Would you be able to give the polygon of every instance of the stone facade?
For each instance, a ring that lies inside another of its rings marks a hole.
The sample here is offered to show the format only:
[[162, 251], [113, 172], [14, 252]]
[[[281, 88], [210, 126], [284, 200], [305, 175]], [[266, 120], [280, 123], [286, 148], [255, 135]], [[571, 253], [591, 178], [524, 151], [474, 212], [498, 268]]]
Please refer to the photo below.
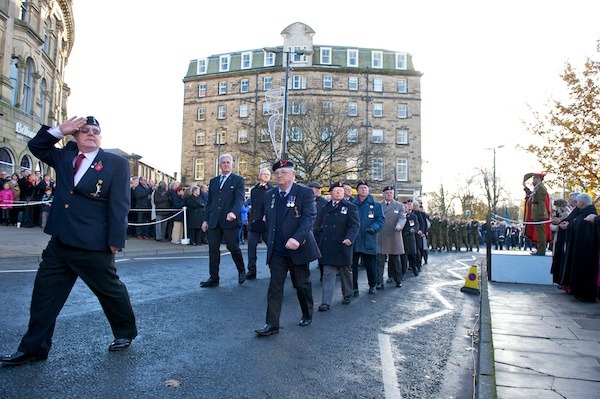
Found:
[[2, 77], [0, 82], [0, 168], [10, 174], [28, 169], [44, 174], [53, 172], [45, 170], [45, 166], [31, 155], [26, 146], [28, 141], [37, 131], [41, 124], [51, 125], [63, 120], [67, 113], [67, 99], [71, 90], [64, 81], [64, 70], [74, 43], [74, 22], [71, 0], [54, 0], [16, 1], [0, 0], [0, 61]]
[[[319, 180], [327, 187], [330, 180], [343, 180], [352, 184], [359, 179], [367, 179], [373, 182], [376, 190], [387, 185], [396, 185], [399, 196], [419, 197], [421, 189], [421, 73], [414, 69], [410, 54], [379, 49], [313, 45], [312, 37], [315, 32], [305, 24], [295, 23], [283, 30], [283, 47], [255, 49], [227, 54], [218, 54], [190, 62], [184, 84], [181, 180], [183, 184], [206, 182], [218, 173], [218, 155], [228, 153], [234, 155], [236, 172], [246, 178], [248, 187], [254, 184], [260, 167], [269, 166], [277, 159], [276, 153], [267, 134], [270, 114], [264, 107], [270, 103], [280, 107], [282, 114], [285, 95], [284, 83], [288, 74], [287, 103], [287, 158], [302, 164], [298, 143], [305, 147], [315, 146], [305, 135], [310, 131], [343, 131], [331, 136], [324, 134], [323, 138], [331, 137], [329, 153], [325, 149], [317, 172], [300, 170], [299, 179]], [[317, 120], [310, 111], [327, 108], [336, 118]], [[283, 119], [281, 115], [275, 126], [279, 146]], [[270, 102], [267, 97], [268, 89], [280, 92]], [[307, 128], [308, 120], [322, 125]]]

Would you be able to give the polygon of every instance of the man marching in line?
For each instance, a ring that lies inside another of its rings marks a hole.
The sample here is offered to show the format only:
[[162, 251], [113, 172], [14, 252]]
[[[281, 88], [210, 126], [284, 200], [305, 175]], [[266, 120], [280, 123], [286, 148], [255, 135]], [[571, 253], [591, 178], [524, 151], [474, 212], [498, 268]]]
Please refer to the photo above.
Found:
[[284, 284], [288, 271], [295, 289], [302, 313], [299, 325], [304, 327], [311, 324], [313, 313], [313, 300], [309, 266], [310, 262], [319, 259], [321, 255], [313, 234], [313, 223], [317, 213], [313, 193], [310, 188], [295, 183], [296, 172], [292, 161], [281, 160], [272, 165], [278, 187], [268, 191], [265, 196], [265, 215], [266, 229], [268, 233], [266, 261], [271, 271], [271, 276], [267, 296], [267, 304], [266, 323], [262, 328], [255, 330], [258, 336], [266, 336], [278, 333], [280, 328], [279, 322], [282, 304]]

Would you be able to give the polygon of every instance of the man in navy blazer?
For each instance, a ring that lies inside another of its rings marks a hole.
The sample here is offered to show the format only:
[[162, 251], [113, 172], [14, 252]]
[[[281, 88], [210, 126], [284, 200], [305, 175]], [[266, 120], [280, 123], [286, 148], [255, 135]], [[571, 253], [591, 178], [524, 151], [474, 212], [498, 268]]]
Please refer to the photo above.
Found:
[[[97, 119], [90, 117], [72, 117], [58, 127], [43, 126], [28, 144], [30, 150], [39, 159], [55, 169], [57, 178], [53, 202], [45, 231], [52, 236], [42, 256], [42, 260], [35, 279], [31, 303], [29, 327], [20, 344], [17, 352], [0, 358], [5, 365], [19, 365], [31, 361], [46, 360], [49, 353], [56, 319], [78, 277], [84, 281], [97, 297], [111, 326], [115, 339], [109, 346], [110, 352], [126, 349], [137, 335], [136, 322], [126, 287], [118, 277], [113, 254], [125, 246], [127, 219], [130, 206], [130, 175], [129, 162], [124, 158], [101, 150], [101, 131]], [[67, 135], [73, 135], [75, 140], [70, 141], [62, 148], [56, 148], [55, 144]]]
[[245, 267], [242, 253], [239, 247], [238, 230], [242, 223], [241, 212], [245, 199], [244, 193], [245, 183], [242, 177], [232, 173], [234, 158], [229, 154], [223, 154], [219, 158], [220, 175], [210, 180], [207, 203], [205, 209], [205, 220], [202, 224], [202, 231], [207, 232], [209, 247], [209, 268], [210, 278], [200, 283], [200, 287], [215, 287], [219, 285], [220, 252], [220, 246], [224, 236], [227, 248], [230, 253], [238, 271], [238, 283], [243, 284], [246, 279]]
[[279, 333], [279, 324], [285, 279], [289, 270], [293, 285], [296, 290], [302, 314], [299, 326], [307, 326], [311, 324], [313, 313], [313, 299], [310, 278], [309, 263], [321, 257], [319, 249], [314, 237], [312, 227], [317, 213], [315, 204], [314, 195], [310, 188], [295, 183], [296, 172], [291, 161], [281, 160], [274, 164], [273, 168], [278, 186], [268, 191], [265, 195], [264, 209], [267, 234], [267, 256], [266, 260], [271, 272], [270, 282], [267, 296], [268, 302], [266, 318], [266, 323], [261, 329], [255, 330], [259, 337]]

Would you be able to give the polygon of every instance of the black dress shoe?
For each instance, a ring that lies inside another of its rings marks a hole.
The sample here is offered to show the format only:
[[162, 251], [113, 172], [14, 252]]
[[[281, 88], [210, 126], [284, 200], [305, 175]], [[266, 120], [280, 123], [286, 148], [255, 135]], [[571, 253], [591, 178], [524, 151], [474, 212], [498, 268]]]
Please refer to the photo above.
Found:
[[376, 287], [370, 287], [368, 293], [371, 294], [376, 294]]
[[312, 320], [312, 318], [307, 318], [303, 317], [299, 323], [299, 326], [307, 326], [311, 324]]
[[358, 289], [354, 289], [353, 292], [353, 297], [358, 297], [359, 295], [359, 291]]
[[381, 290], [385, 289], [385, 285], [384, 287], [383, 283], [378, 283], [376, 284], [376, 288], [377, 290]]
[[397, 282], [396, 285], [397, 288], [401, 288], [402, 287], [402, 283], [401, 282]]
[[244, 283], [246, 279], [246, 273], [244, 272], [240, 272], [238, 276], [238, 282], [240, 285]]
[[24, 364], [28, 362], [47, 360], [48, 355], [40, 355], [28, 354], [18, 351], [10, 355], [1, 356], [0, 361], [3, 365], [10, 366], [16, 366]]
[[214, 280], [211, 278], [208, 279], [208, 280], [200, 282], [200, 287], [215, 287], [219, 285], [219, 281], [218, 280]]
[[279, 333], [279, 327], [268, 324], [266, 324], [260, 329], [255, 330], [256, 334], [259, 336], [268, 336], [270, 335]]
[[254, 273], [249, 272], [247, 273], [246, 274], [246, 280], [252, 280], [256, 279], [256, 274]]
[[351, 303], [352, 298], [349, 294], [349, 296], [344, 297], [342, 301], [343, 302], [341, 303], [346, 305]]
[[323, 312], [329, 310], [330, 306], [329, 304], [321, 304], [318, 309], [319, 311]]
[[120, 339], [115, 339], [109, 346], [108, 350], [111, 351], [120, 351], [128, 348], [131, 344], [131, 340], [130, 339], [122, 338], [118, 338]]

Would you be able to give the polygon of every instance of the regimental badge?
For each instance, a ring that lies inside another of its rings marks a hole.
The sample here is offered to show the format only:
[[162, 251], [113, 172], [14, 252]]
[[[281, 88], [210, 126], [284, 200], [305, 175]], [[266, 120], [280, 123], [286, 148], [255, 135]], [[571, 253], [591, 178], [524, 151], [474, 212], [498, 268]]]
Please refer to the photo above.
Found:
[[273, 193], [271, 204], [270, 208], [271, 207], [272, 210], [275, 207], [276, 199], [275, 195]]
[[341, 206], [340, 212], [341, 214], [346, 215], [348, 211], [348, 208], [344, 206], [342, 208]]
[[[96, 190], [94, 193], [90, 193], [90, 196], [95, 197], [97, 197], [96, 198], [100, 196], [100, 192], [103, 184], [103, 180], [101, 179], [99, 179], [96, 184]], [[101, 170], [102, 166], [100, 163], [100, 168]], [[98, 170], [97, 168], [96, 170]]]
[[[368, 214], [368, 218], [369, 218], [373, 219], [374, 217], [374, 213], [371, 209]], [[372, 209], [372, 206], [371, 207]]]
[[300, 212], [299, 211], [298, 207], [294, 206], [295, 218], [300, 218], [301, 216]]

